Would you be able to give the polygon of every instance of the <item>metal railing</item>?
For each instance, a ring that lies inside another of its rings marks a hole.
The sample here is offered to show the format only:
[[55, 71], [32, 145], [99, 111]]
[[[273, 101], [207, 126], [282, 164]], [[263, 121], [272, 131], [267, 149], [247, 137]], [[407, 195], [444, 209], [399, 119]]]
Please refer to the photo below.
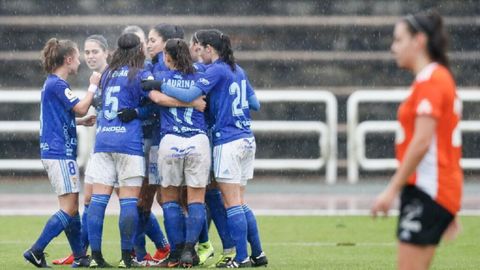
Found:
[[[37, 104], [40, 102], [41, 94], [40, 90], [37, 91], [33, 90], [26, 91], [22, 90], [20, 91], [9, 90], [5, 91], [0, 91], [0, 104]], [[36, 134], [38, 137], [40, 125], [39, 121], [20, 121], [0, 121], [0, 133], [6, 134], [10, 133], [21, 134]], [[45, 169], [39, 159], [0, 159], [0, 170], [27, 171], [41, 171]], [[87, 128], [79, 126], [77, 130], [78, 139], [79, 143], [77, 160], [79, 167], [85, 165], [90, 151], [88, 147], [91, 136], [88, 131]], [[79, 91], [75, 93], [80, 97], [84, 96], [86, 92]]]
[[336, 98], [331, 92], [318, 90], [313, 91], [293, 90], [270, 90], [268, 91], [256, 91], [257, 96], [262, 103], [324, 103], [326, 112], [326, 121], [259, 121], [253, 121], [252, 128], [254, 132], [298, 133], [317, 133], [319, 136], [319, 144], [321, 151], [320, 156], [315, 159], [256, 159], [254, 168], [266, 170], [276, 170], [280, 169], [295, 170], [317, 171], [325, 167], [326, 182], [332, 184], [336, 182], [337, 174], [337, 119], [338, 107]]
[[[398, 134], [400, 128], [397, 121], [364, 121], [359, 124], [359, 107], [361, 103], [398, 103], [407, 98], [410, 92], [403, 90], [389, 90], [385, 91], [377, 90], [360, 90], [353, 93], [349, 98], [347, 102], [347, 129], [348, 181], [351, 183], [358, 183], [360, 166], [363, 170], [373, 171], [393, 169], [397, 168], [398, 163], [394, 158], [371, 159], [366, 157], [366, 146], [365, 139], [367, 133], [394, 133]], [[463, 102], [480, 102], [480, 91], [476, 90], [465, 90], [457, 92], [460, 98]], [[466, 120], [460, 122], [459, 127], [461, 132], [471, 132], [480, 131], [480, 121]], [[480, 169], [480, 158], [463, 158], [460, 163], [464, 169]]]
[[[293, 133], [314, 134], [319, 136], [318, 142], [320, 149], [320, 157], [313, 159], [256, 159], [254, 168], [265, 170], [294, 170], [317, 171], [325, 167], [326, 181], [330, 183], [335, 183], [337, 175], [337, 102], [333, 94], [327, 91], [302, 91], [271, 90], [267, 91], [257, 91], [257, 96], [262, 103], [326, 103], [326, 121], [253, 121], [252, 128], [256, 133], [270, 133], [289, 134]], [[0, 103], [40, 103], [40, 91], [13, 91], [0, 91]], [[39, 121], [0, 121], [0, 133], [15, 133], [34, 134], [39, 132]], [[0, 159], [0, 170], [24, 170], [37, 171], [44, 169], [39, 159]], [[79, 140], [77, 161], [80, 166], [84, 165], [91, 150], [91, 135], [87, 128], [79, 126], [77, 130]], [[78, 92], [78, 96], [83, 96], [85, 92]]]

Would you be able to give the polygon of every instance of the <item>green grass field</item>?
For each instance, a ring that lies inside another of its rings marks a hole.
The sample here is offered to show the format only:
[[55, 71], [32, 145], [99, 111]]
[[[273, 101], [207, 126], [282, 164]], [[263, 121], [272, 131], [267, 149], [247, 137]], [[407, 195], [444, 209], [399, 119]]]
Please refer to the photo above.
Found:
[[[374, 220], [368, 217], [355, 217], [349, 216], [327, 217], [314, 216], [302, 217], [273, 217], [269, 216], [258, 218], [264, 249], [268, 256], [270, 269], [395, 269], [396, 244], [394, 234], [396, 217]], [[0, 269], [35, 269], [23, 260], [22, 252], [30, 246], [42, 229], [48, 217], [31, 217], [1, 216], [0, 221]], [[432, 269], [480, 269], [480, 217], [462, 217], [463, 232], [454, 243], [443, 243], [437, 252]], [[114, 263], [118, 261], [120, 257], [117, 217], [111, 216], [106, 219], [104, 236], [103, 251], [107, 261]], [[48, 261], [66, 255], [70, 252], [66, 238], [62, 234], [47, 247]], [[217, 251], [220, 251], [220, 243], [215, 230], [211, 229], [211, 237]], [[153, 253], [154, 247], [149, 243], [149, 250]], [[60, 269], [67, 269], [67, 267], [54, 267]]]

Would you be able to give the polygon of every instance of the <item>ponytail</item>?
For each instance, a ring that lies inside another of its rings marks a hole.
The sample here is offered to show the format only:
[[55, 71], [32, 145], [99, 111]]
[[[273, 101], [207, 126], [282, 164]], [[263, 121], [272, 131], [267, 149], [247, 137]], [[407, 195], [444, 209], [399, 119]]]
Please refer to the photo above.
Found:
[[56, 69], [64, 64], [65, 57], [73, 55], [77, 49], [77, 44], [70, 40], [59, 40], [56, 38], [50, 38], [46, 43], [42, 51], [42, 63], [44, 70], [48, 73], [53, 73]]
[[220, 56], [224, 62], [225, 62], [229, 65], [233, 72], [236, 69], [235, 60], [232, 49], [230, 39], [227, 35], [221, 33], [220, 37], [222, 48], [220, 52]]
[[193, 61], [187, 44], [184, 40], [180, 39], [170, 39], [166, 41], [164, 52], [170, 56], [174, 62], [174, 65], [176, 69], [185, 74], [192, 74], [196, 71], [193, 66]]
[[407, 25], [408, 30], [412, 34], [416, 34], [422, 32], [427, 36], [427, 50], [429, 55], [432, 60], [439, 63], [448, 68], [449, 68], [449, 62], [447, 54], [448, 42], [448, 36], [446, 32], [442, 18], [438, 12], [431, 10], [429, 11], [406, 16], [403, 20]]
[[209, 45], [215, 49], [219, 55], [221, 59], [229, 65], [232, 71], [235, 71], [236, 67], [235, 59], [234, 57], [230, 39], [229, 37], [218, 30], [214, 29], [210, 29], [208, 30], [200, 30], [194, 33], [192, 41], [198, 41], [199, 44], [203, 46]]
[[118, 69], [125, 65], [129, 67], [128, 77], [131, 81], [138, 72], [144, 65], [145, 57], [142, 44], [139, 37], [135, 34], [131, 33], [127, 33], [120, 36], [117, 42], [118, 47], [113, 54], [109, 69], [113, 71]]

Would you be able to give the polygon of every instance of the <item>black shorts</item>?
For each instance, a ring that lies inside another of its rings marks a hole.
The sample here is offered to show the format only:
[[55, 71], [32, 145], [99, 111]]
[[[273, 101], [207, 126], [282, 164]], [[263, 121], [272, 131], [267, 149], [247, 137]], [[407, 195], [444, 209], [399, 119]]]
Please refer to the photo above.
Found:
[[442, 235], [454, 218], [454, 216], [443, 207], [436, 202], [426, 193], [414, 186], [406, 186], [401, 193], [401, 198], [400, 213], [397, 226], [397, 238], [402, 242], [420, 245], [436, 245], [440, 242]]

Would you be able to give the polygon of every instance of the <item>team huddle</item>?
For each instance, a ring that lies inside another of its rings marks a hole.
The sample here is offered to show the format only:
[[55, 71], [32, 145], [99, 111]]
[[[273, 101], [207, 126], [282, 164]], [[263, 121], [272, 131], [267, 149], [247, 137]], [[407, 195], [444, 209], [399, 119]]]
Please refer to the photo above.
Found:
[[[118, 268], [139, 267], [191, 267], [204, 264], [215, 254], [208, 233], [210, 219], [214, 222], [223, 245], [222, 257], [212, 265], [219, 268], [235, 268], [267, 265], [268, 261], [262, 249], [255, 216], [244, 201], [245, 186], [253, 176], [253, 166], [256, 148], [255, 139], [250, 127], [250, 110], [259, 110], [260, 104], [245, 72], [235, 61], [229, 36], [215, 29], [200, 30], [195, 32], [187, 44], [182, 27], [168, 24], [160, 24], [150, 29], [147, 42], [141, 27], [133, 26], [126, 27], [117, 41], [117, 48], [110, 57], [108, 43], [102, 35], [91, 35], [85, 40], [84, 53], [88, 67], [93, 71], [85, 97], [80, 99], [71, 91], [66, 77], [77, 73], [80, 53], [76, 44], [69, 40], [49, 39], [42, 52], [44, 68], [48, 74], [41, 93], [40, 139], [41, 159], [59, 200], [60, 210], [49, 219], [37, 241], [24, 254], [25, 259], [39, 268], [48, 267], [43, 252], [50, 241], [64, 231], [71, 247], [72, 254], [63, 259], [55, 260], [53, 264], [69, 264], [73, 267], [106, 268], [111, 266], [102, 256], [102, 236], [105, 211], [111, 195], [115, 190], [120, 200], [119, 226], [121, 243], [121, 258]], [[76, 125], [92, 126], [96, 126], [95, 145], [86, 166], [84, 183], [85, 207], [81, 218], [78, 210], [80, 185], [80, 175], [76, 160], [77, 150]], [[155, 199], [162, 207], [166, 237], [163, 233], [151, 208]], [[146, 250], [146, 235], [155, 244], [156, 252], [152, 257]], [[91, 104], [96, 109], [96, 115], [86, 115]], [[91, 256], [86, 255], [90, 245]]]

